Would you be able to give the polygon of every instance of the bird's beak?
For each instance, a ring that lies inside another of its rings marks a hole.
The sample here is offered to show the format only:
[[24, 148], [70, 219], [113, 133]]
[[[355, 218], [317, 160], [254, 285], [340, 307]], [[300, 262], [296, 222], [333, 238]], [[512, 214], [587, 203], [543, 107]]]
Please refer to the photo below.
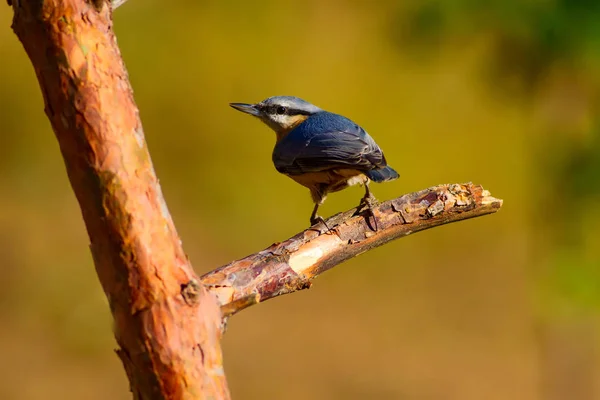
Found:
[[230, 106], [235, 109], [248, 114], [258, 117], [260, 117], [262, 113], [261, 112], [257, 105], [253, 104], [239, 103], [230, 103]]

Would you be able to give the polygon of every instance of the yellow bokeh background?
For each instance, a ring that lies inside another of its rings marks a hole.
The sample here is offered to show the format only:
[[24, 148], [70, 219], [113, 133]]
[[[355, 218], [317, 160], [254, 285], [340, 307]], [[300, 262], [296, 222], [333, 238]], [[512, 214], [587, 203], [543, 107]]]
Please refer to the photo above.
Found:
[[[551, 16], [538, 26], [564, 35], [556, 42], [534, 29], [516, 1], [496, 2], [471, 10], [469, 1], [284, 1], [244, 2], [131, 0], [115, 12], [115, 30], [129, 72], [155, 167], [184, 246], [199, 274], [262, 249], [305, 228], [312, 208], [308, 191], [275, 171], [270, 158], [276, 136], [259, 122], [228, 107], [228, 102], [256, 102], [273, 95], [294, 95], [355, 120], [375, 138], [401, 179], [372, 187], [378, 199], [388, 199], [437, 184], [473, 181], [505, 200], [500, 213], [441, 227], [404, 238], [344, 263], [318, 279], [312, 289], [254, 306], [231, 319], [223, 342], [225, 368], [234, 399], [312, 399], [517, 400], [600, 399], [600, 318], [600, 141], [598, 137], [599, 61], [592, 31], [572, 22], [573, 11], [562, 1], [528, 2]], [[0, 6], [2, 75], [0, 86], [0, 303], [0, 399], [129, 399], [128, 384], [115, 349], [108, 306], [94, 271], [86, 231], [47, 117], [32, 66], [10, 28], [12, 9]], [[320, 212], [326, 216], [355, 206], [363, 193], [357, 187], [330, 196]], [[580, 0], [584, 15], [600, 16], [597, 5]]]

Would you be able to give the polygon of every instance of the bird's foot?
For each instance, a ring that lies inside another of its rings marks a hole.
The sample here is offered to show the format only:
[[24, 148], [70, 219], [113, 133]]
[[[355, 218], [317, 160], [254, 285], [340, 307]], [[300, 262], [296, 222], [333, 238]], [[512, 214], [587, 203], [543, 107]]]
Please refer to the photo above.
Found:
[[331, 229], [326, 222], [321, 216], [317, 215], [310, 219], [311, 226], [314, 226], [320, 223], [321, 223], [326, 227], [328, 232], [332, 230]]
[[[374, 223], [373, 230], [376, 231], [378, 230], [378, 222], [374, 212], [374, 208], [379, 204], [379, 201], [370, 193], [364, 196], [361, 200], [359, 206], [359, 210], [361, 210], [365, 207], [367, 208], [368, 212], [373, 219]], [[367, 223], [369, 223], [369, 219], [367, 216]]]
[[365, 206], [371, 209], [379, 204], [379, 202], [373, 194], [369, 193], [369, 194], [364, 196], [361, 200], [359, 206], [359, 207], [363, 207]]

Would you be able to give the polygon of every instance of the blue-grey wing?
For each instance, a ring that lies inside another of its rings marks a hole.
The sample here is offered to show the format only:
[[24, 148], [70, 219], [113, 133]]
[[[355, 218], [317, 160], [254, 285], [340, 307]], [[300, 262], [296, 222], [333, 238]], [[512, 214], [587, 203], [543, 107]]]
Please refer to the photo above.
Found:
[[284, 173], [293, 175], [339, 168], [349, 168], [366, 171], [387, 166], [385, 158], [380, 148], [375, 142], [362, 128], [343, 117], [330, 113], [325, 121], [307, 121], [291, 132], [277, 144], [273, 154], [273, 161], [278, 171]]

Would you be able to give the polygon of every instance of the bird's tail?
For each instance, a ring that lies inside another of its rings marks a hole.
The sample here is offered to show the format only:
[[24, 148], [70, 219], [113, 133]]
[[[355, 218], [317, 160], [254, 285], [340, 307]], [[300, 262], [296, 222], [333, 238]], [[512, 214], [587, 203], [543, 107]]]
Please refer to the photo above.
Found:
[[378, 183], [392, 180], [396, 179], [400, 176], [395, 170], [388, 166], [381, 169], [371, 170], [366, 172], [367, 177], [371, 180]]

